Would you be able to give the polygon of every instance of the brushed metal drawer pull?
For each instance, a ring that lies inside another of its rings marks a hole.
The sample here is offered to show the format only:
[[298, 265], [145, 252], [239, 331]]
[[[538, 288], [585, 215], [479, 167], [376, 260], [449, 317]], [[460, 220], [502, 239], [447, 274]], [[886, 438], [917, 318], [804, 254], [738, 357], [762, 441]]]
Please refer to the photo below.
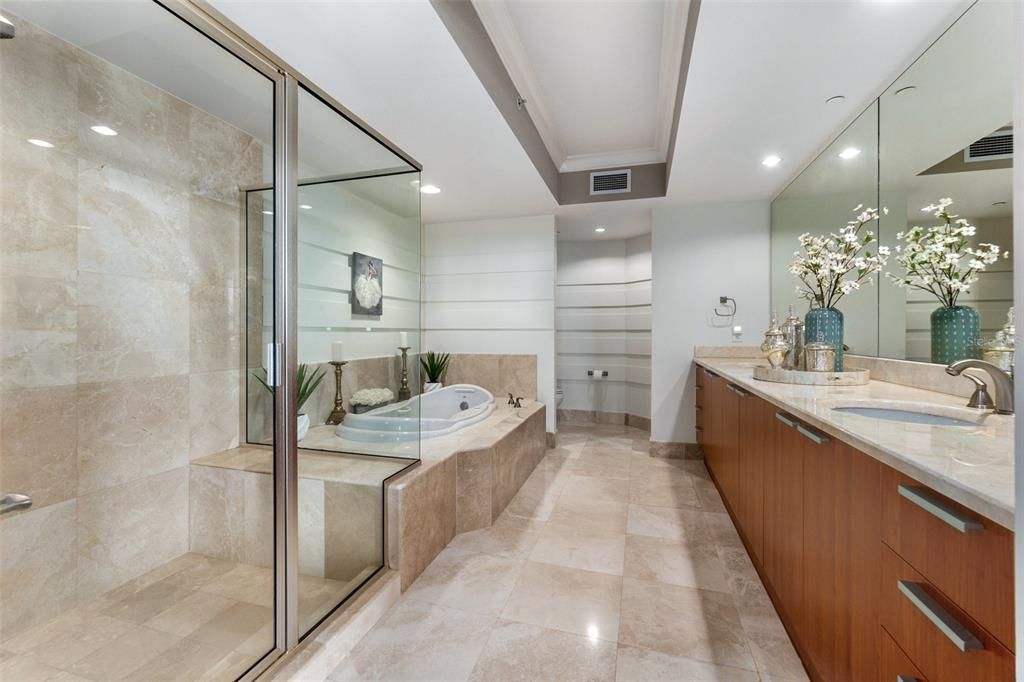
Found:
[[899, 674], [896, 678], [896, 682], [919, 682], [917, 678], [905, 675]]
[[731, 384], [727, 384], [727, 388], [736, 394], [741, 397], [745, 397], [749, 395], [749, 393], [735, 385]]
[[903, 497], [962, 533], [983, 529], [983, 525], [974, 519], [949, 506], [939, 499], [919, 489], [910, 487], [900, 484], [897, 492]]
[[957, 647], [960, 651], [965, 652], [984, 649], [983, 643], [958, 621], [935, 600], [926, 591], [921, 584], [903, 580], [897, 580], [898, 588], [911, 603]]
[[820, 434], [807, 428], [801, 424], [797, 424], [796, 427], [799, 433], [800, 433], [817, 444], [821, 446], [830, 442], [830, 438], [822, 434]]
[[797, 427], [797, 422], [793, 419], [780, 412], [776, 412], [775, 417], [781, 422], [790, 427]]

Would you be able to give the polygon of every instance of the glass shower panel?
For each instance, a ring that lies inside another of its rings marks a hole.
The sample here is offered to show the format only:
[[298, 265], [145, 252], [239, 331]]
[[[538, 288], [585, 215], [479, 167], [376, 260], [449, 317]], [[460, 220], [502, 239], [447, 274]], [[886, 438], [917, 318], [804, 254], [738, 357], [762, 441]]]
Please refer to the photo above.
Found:
[[[419, 458], [419, 402], [408, 398], [419, 393], [420, 221], [418, 171], [311, 92], [299, 88], [298, 287], [299, 372], [311, 382], [308, 397], [300, 407], [299, 476], [299, 603], [300, 633], [310, 629], [384, 565], [384, 481]], [[352, 414], [373, 408], [393, 410], [389, 423], [397, 429], [391, 432], [371, 432], [352, 423]]]
[[[191, 679], [239, 676], [274, 648], [273, 458], [269, 448], [240, 447], [244, 366], [242, 257], [248, 186], [272, 187], [275, 83], [153, 1], [106, 2], [5, 0], [2, 13], [15, 27], [15, 37], [0, 40], [0, 463], [0, 644], [0, 679], [75, 677], [93, 679]], [[273, 211], [273, 189], [263, 194], [260, 210]]]

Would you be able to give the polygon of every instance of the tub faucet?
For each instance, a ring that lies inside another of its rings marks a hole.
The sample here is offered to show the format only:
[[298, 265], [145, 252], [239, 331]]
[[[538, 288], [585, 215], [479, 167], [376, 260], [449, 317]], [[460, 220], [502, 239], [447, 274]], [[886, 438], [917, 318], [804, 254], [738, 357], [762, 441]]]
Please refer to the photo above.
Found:
[[515, 399], [514, 403], [514, 407], [517, 408], [522, 408], [522, 403], [523, 397], [519, 397]]
[[995, 413], [1009, 415], [1014, 414], [1014, 379], [1010, 374], [993, 364], [985, 361], [974, 359], [966, 359], [950, 364], [946, 369], [947, 374], [954, 376], [960, 376], [965, 369], [981, 369], [988, 373], [994, 386], [995, 396]]
[[513, 396], [513, 393], [508, 393], [508, 400], [507, 405], [510, 406], [515, 406], [515, 400]]

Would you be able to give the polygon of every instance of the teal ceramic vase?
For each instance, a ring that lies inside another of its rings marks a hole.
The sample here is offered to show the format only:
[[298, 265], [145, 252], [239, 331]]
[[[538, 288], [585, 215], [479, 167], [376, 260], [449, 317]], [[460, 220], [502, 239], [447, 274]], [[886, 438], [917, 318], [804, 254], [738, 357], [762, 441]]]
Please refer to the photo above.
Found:
[[843, 315], [837, 308], [813, 308], [805, 315], [805, 339], [806, 343], [824, 342], [833, 345], [835, 349], [835, 371], [842, 371], [843, 365], [843, 328], [844, 320]]
[[977, 357], [980, 332], [980, 323], [977, 311], [968, 306], [957, 305], [949, 307], [940, 307], [931, 313], [931, 362], [946, 365], [967, 358]]

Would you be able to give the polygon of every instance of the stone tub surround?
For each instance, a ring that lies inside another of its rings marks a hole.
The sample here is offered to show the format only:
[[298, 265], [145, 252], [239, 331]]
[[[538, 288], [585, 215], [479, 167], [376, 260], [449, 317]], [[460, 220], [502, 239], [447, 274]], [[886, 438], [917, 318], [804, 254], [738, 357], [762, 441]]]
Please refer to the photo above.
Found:
[[[0, 489], [31, 495], [33, 507], [0, 518], [0, 645], [18, 633], [90, 601], [188, 551], [189, 460], [237, 445], [239, 433], [241, 225], [238, 186], [261, 180], [262, 148], [252, 137], [136, 77], [14, 17], [19, 39], [0, 41], [0, 80], [6, 85], [0, 107], [0, 242]], [[117, 138], [98, 136], [88, 126], [103, 122], [119, 131]], [[24, 141], [39, 137], [56, 145], [45, 151]]]
[[546, 453], [544, 404], [532, 402], [519, 410], [501, 406], [487, 419], [448, 437], [422, 441], [422, 464], [403, 473], [387, 484], [388, 556], [389, 566], [401, 573], [403, 590], [409, 586], [457, 534], [491, 526], [543, 458]]
[[[384, 481], [410, 465], [412, 461], [300, 450], [298, 455], [299, 477], [299, 570], [301, 575], [321, 577], [344, 582], [353, 581], [364, 572], [377, 570], [383, 564], [383, 510]], [[217, 558], [266, 567], [273, 566], [273, 451], [263, 446], [246, 446], [228, 450], [195, 460], [190, 467], [190, 551]]]
[[507, 402], [508, 393], [512, 393], [514, 397], [523, 397], [529, 400], [537, 400], [537, 355], [528, 354], [451, 353], [449, 366], [443, 383], [448, 385], [462, 383], [478, 385], [492, 393], [499, 404]]
[[758, 361], [697, 357], [696, 363], [770, 402], [800, 419], [930, 487], [1012, 531], [1014, 509], [1013, 416], [989, 414], [980, 426], [956, 427], [901, 423], [833, 412], [836, 401], [865, 399], [914, 401], [963, 408], [966, 401], [961, 397], [872, 379], [867, 386], [839, 387], [800, 386], [757, 381], [752, 378], [752, 366]]

